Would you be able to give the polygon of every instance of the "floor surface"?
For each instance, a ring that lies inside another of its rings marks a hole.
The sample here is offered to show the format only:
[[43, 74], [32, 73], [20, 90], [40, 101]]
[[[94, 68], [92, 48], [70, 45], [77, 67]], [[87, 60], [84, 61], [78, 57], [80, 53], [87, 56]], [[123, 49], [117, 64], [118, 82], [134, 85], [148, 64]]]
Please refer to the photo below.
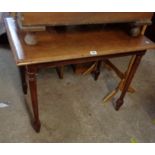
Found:
[[[22, 92], [20, 79], [18, 69], [15, 64], [12, 54], [9, 48], [0, 47], [0, 102], [8, 104], [8, 107], [0, 108], [0, 142], [129, 142], [155, 142], [155, 64], [155, 52], [151, 51], [147, 53], [143, 59], [133, 82], [132, 86], [136, 89], [136, 93], [132, 94], [128, 93], [125, 99], [125, 104], [121, 107], [120, 111], [115, 111], [112, 103], [115, 99], [107, 103], [103, 104], [103, 98], [108, 92], [114, 88], [119, 80], [112, 71], [109, 71], [103, 67], [102, 72], [97, 82], [93, 80], [92, 76], [90, 75], [83, 76], [75, 75], [70, 67], [65, 67], [64, 75], [64, 79], [60, 80], [57, 75], [55, 69], [40, 70], [38, 74], [38, 91], [39, 105], [41, 124], [42, 122], [41, 132], [38, 134], [33, 130], [30, 121], [30, 112], [29, 114], [30, 105], [29, 96], [24, 96]], [[119, 66], [123, 70], [126, 66], [129, 59], [128, 57], [122, 58], [113, 59], [113, 62]]]

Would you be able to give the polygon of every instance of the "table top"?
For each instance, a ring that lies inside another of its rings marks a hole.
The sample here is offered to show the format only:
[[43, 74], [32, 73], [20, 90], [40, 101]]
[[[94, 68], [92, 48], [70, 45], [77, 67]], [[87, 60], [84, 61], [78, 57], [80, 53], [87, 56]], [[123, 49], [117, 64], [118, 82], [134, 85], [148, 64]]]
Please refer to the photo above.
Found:
[[5, 19], [5, 23], [8, 36], [12, 51], [17, 65], [21, 66], [22, 65], [27, 65], [43, 63], [78, 59], [86, 58], [98, 56], [102, 56], [120, 54], [124, 54], [126, 53], [144, 50], [151, 49], [155, 48], [155, 44], [146, 37], [145, 36], [141, 36], [134, 38], [130, 36], [126, 33], [120, 30], [113, 30], [109, 29], [105, 31], [104, 29], [86, 30], [87, 31], [75, 30], [77, 31], [72, 30], [61, 32], [59, 32], [53, 29], [49, 31], [41, 32], [37, 32], [36, 35], [38, 39], [38, 44], [33, 46], [26, 45], [24, 42], [23, 37], [24, 34], [19, 31], [17, 27], [14, 19], [10, 17]]

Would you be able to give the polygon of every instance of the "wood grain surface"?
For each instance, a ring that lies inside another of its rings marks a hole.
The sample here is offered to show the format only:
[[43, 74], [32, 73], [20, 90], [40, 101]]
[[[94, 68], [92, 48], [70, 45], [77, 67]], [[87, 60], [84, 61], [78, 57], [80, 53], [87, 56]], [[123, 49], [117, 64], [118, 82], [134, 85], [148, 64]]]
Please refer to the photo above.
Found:
[[132, 12], [110, 12], [112, 13], [108, 12], [48, 12], [44, 13], [36, 12], [27, 12], [25, 13], [20, 13], [20, 14], [22, 25], [26, 26], [39, 25], [71, 25], [82, 24], [101, 23], [105, 23], [124, 22], [129, 22], [142, 20], [146, 20], [150, 19], [151, 20], [153, 13], [145, 12], [136, 12], [138, 13]]
[[[120, 54], [124, 54], [128, 52], [132, 52], [146, 50], [151, 48], [155, 48], [155, 44], [148, 39], [144, 36], [139, 36], [141, 37], [134, 38], [128, 35], [124, 32], [120, 30], [101, 30], [103, 29], [97, 30], [84, 31], [78, 30], [73, 30], [61, 32], [58, 32], [54, 30], [44, 32], [40, 32], [36, 33], [38, 40], [38, 44], [34, 46], [29, 46], [24, 43], [23, 39], [23, 35], [18, 30], [15, 22], [13, 18], [6, 18], [5, 23], [10, 42], [12, 49], [17, 65], [27, 65], [40, 63], [60, 61], [69, 60], [92, 57], [98, 56], [113, 55], [120, 53]], [[89, 51], [96, 51], [98, 55], [91, 55]]]

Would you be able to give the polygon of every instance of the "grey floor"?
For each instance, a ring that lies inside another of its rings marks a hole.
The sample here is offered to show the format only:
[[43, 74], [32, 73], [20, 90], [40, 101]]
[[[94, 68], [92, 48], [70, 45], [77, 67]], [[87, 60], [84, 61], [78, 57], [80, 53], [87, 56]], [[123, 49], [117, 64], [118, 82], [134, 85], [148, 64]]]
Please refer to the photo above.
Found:
[[[110, 102], [103, 104], [103, 97], [111, 90], [115, 87], [119, 79], [115, 75], [113, 72], [109, 71], [103, 67], [102, 72], [97, 82], [94, 81], [91, 75], [81, 76], [74, 75], [70, 67], [65, 67], [65, 76], [63, 80], [58, 79], [55, 69], [40, 70], [38, 74], [38, 93], [39, 101], [40, 117], [42, 124], [41, 132], [39, 134], [35, 133], [31, 126], [29, 110], [30, 108], [29, 96], [23, 96], [18, 69], [15, 64], [12, 54], [9, 48], [0, 47], [0, 102], [6, 102], [9, 106], [4, 108], [0, 108], [0, 142], [130, 142], [134, 141], [139, 142], [155, 142], [155, 62], [155, 52], [151, 51], [144, 57], [134, 80], [133, 85], [136, 90], [136, 94], [126, 94], [125, 103], [120, 110], [121, 111], [116, 112], [113, 107], [113, 103], [114, 99]], [[126, 58], [121, 58], [113, 59], [113, 62], [119, 66], [123, 70], [126, 66], [129, 59], [128, 57]]]

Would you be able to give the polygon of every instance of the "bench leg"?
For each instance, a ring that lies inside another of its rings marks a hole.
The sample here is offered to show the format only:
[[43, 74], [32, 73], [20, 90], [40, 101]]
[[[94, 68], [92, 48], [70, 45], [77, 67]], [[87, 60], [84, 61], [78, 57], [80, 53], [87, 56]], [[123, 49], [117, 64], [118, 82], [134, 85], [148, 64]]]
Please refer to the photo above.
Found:
[[127, 91], [128, 91], [130, 85], [134, 76], [139, 65], [142, 57], [145, 53], [145, 51], [142, 51], [142, 52], [136, 55], [134, 59], [130, 69], [128, 73], [126, 75], [124, 85], [122, 89], [122, 92], [120, 96], [116, 102], [116, 104], [115, 109], [118, 110], [119, 110], [121, 106], [122, 106], [124, 101], [123, 101]]
[[36, 132], [39, 132], [40, 130], [41, 125], [40, 122], [39, 117], [38, 104], [37, 91], [37, 87], [36, 74], [36, 70], [35, 66], [27, 66], [27, 73], [29, 86], [31, 98], [32, 107], [33, 111], [34, 119], [34, 128]]

